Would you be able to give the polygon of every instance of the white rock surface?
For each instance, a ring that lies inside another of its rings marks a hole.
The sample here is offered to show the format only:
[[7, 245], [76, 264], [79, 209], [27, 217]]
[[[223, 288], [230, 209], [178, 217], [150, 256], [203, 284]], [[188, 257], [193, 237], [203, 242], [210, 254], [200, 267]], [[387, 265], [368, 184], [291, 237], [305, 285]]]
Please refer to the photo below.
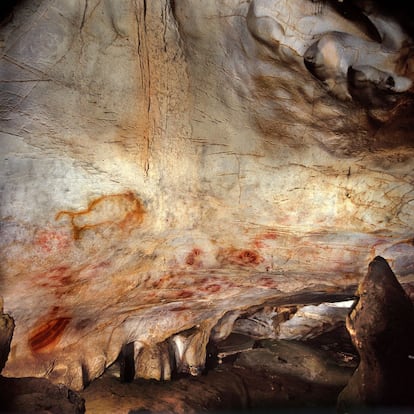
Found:
[[[393, 110], [370, 110], [353, 101], [339, 101], [304, 67], [303, 48], [290, 46], [317, 39], [321, 31], [294, 32], [302, 19], [315, 19], [298, 12], [309, 0], [283, 2], [284, 16], [279, 22], [289, 39], [277, 38], [281, 48], [275, 48], [253, 36], [246, 17], [250, 6], [264, 4], [270, 14], [278, 12], [272, 2], [235, 0], [209, 1], [182, 0], [68, 1], [36, 0], [18, 5], [11, 20], [0, 28], [1, 252], [1, 289], [5, 310], [17, 322], [10, 357], [3, 374], [19, 376], [43, 376], [78, 389], [115, 361], [123, 345], [134, 341], [149, 350], [181, 332], [202, 327], [201, 339], [185, 355], [199, 365], [200, 347], [213, 327], [233, 312], [303, 292], [349, 295], [373, 256], [383, 255], [404, 283], [414, 279], [414, 229], [412, 117], [406, 114], [414, 107], [404, 97]], [[402, 65], [391, 68], [395, 75], [413, 80], [412, 63], [402, 49], [396, 51]], [[351, 24], [327, 8], [326, 20], [341, 31]], [[352, 27], [352, 36], [367, 38], [358, 28]], [[149, 376], [158, 377], [162, 360]]]

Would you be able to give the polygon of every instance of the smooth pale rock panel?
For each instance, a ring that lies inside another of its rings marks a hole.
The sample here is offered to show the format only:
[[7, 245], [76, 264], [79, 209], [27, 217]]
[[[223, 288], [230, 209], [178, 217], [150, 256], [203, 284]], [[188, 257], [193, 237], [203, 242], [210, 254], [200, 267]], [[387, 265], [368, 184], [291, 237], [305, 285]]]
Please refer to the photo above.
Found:
[[[234, 210], [232, 214], [240, 225], [233, 227], [243, 233], [252, 232], [255, 227], [270, 230], [256, 240], [260, 253], [270, 245], [279, 253], [273, 256], [273, 267], [304, 267], [308, 260], [317, 260], [316, 243], [325, 263], [339, 261], [338, 267], [345, 270], [348, 258], [354, 264], [355, 255], [363, 254], [359, 248], [348, 252], [350, 246], [378, 245], [384, 242], [365, 239], [374, 236], [399, 233], [405, 234], [406, 226], [411, 226], [412, 207], [409, 196], [412, 189], [409, 183], [402, 201], [399, 194], [392, 202], [395, 174], [411, 174], [412, 150], [411, 139], [406, 134], [404, 148], [399, 137], [393, 136], [395, 148], [372, 153], [373, 148], [384, 145], [377, 137], [387, 121], [375, 131], [371, 129], [372, 112], [356, 103], [338, 102], [309, 72], [304, 63], [304, 52], [318, 37], [318, 32], [303, 33], [296, 26], [295, 13], [298, 8], [314, 17], [316, 5], [306, 1], [299, 2], [257, 2], [241, 3], [238, 8], [223, 4], [210, 14], [219, 16], [214, 20], [209, 19], [210, 30], [206, 33], [200, 31], [209, 7], [214, 8], [212, 3], [202, 9], [194, 7], [191, 1], [177, 1], [177, 16], [183, 35], [187, 36], [187, 56], [193, 81], [194, 111], [193, 134], [202, 137], [215, 125], [214, 141], [207, 142], [203, 173], [210, 183], [212, 172], [223, 170], [218, 185], [206, 187], [209, 193]], [[249, 22], [255, 7], [261, 11], [256, 23], [259, 31], [262, 23], [283, 26], [288, 19], [296, 38], [304, 47], [296, 49], [269, 29], [266, 38], [254, 32]], [[336, 14], [329, 28], [346, 31], [351, 24]], [[318, 19], [329, 23], [332, 12], [326, 5], [327, 16], [323, 8]], [[229, 106], [232, 110], [223, 122], [216, 122]], [[366, 37], [354, 24], [352, 33]], [[396, 212], [401, 200], [403, 204], [401, 214]], [[211, 48], [216, 43], [224, 44], [223, 48]], [[224, 69], [206, 71], [205, 66]], [[304, 240], [309, 240], [311, 246], [303, 246]], [[266, 9], [262, 3], [266, 3], [271, 10]], [[192, 10], [190, 19], [187, 10]]]
[[[232, 332], [258, 339], [266, 339], [274, 338], [288, 340], [306, 340], [311, 339], [345, 325], [345, 319], [354, 300], [332, 303], [322, 303], [318, 305], [292, 306], [286, 306], [276, 307], [266, 306], [260, 309], [252, 309], [243, 314], [233, 322], [232, 328]], [[302, 301], [306, 303], [306, 296], [302, 296]]]
[[[40, 376], [80, 389], [115, 361], [124, 347], [134, 343], [134, 370], [159, 379], [161, 370], [168, 371], [165, 344], [175, 343], [179, 367], [198, 374], [204, 358], [209, 336], [224, 340], [236, 318], [254, 306], [300, 304], [315, 291], [320, 302], [335, 294], [342, 300], [351, 295], [369, 260], [379, 253], [388, 259], [405, 284], [413, 280], [413, 205], [411, 119], [412, 102], [400, 90], [391, 109], [372, 108], [350, 98], [342, 100], [305, 66], [305, 51], [320, 39], [319, 22], [325, 21], [329, 30], [347, 33], [369, 52], [382, 48], [363, 30], [327, 5], [320, 9], [312, 2], [216, 1], [133, 1], [99, 0], [60, 2], [47, 0], [18, 4], [11, 19], [1, 27], [1, 219], [1, 283], [7, 311], [15, 319], [16, 327], [6, 374]], [[402, 62], [398, 67], [378, 66], [377, 70], [412, 80], [411, 56], [395, 41], [392, 54]], [[371, 20], [381, 34], [387, 25], [380, 16]], [[313, 21], [316, 12], [317, 24], [301, 25], [302, 19]], [[148, 366], [138, 357], [147, 354]]]
[[349, 308], [353, 302], [351, 300], [336, 304], [329, 304], [323, 303], [317, 306], [313, 305], [305, 306], [298, 310], [291, 319], [283, 323], [279, 326], [277, 338], [281, 339], [298, 340], [306, 340], [314, 338], [323, 333], [331, 331], [343, 325], [345, 321], [346, 316], [349, 312]]
[[[174, 199], [177, 191], [162, 183], [173, 167], [165, 165], [181, 158], [182, 162], [174, 168], [179, 187], [178, 176], [191, 171], [186, 162], [186, 146], [177, 142], [186, 139], [186, 99], [181, 97], [186, 84], [185, 65], [180, 55], [177, 29], [167, 3], [126, 2], [121, 8], [110, 2], [75, 2], [56, 5], [52, 2], [35, 2], [27, 7], [16, 8], [13, 19], [3, 28], [2, 95], [6, 102], [2, 124], [2, 237], [5, 271], [2, 275], [7, 299], [15, 297], [17, 302], [8, 308], [19, 321], [15, 352], [28, 360], [13, 371], [17, 375], [46, 375], [57, 382], [66, 382], [80, 389], [84, 382], [96, 377], [117, 357], [126, 335], [110, 341], [113, 328], [122, 324], [112, 309], [104, 318], [105, 310], [147, 278], [144, 268], [151, 269], [156, 246], [163, 243], [157, 235], [171, 218], [163, 206], [172, 204], [165, 188], [170, 188]], [[78, 348], [78, 337], [95, 337]], [[87, 272], [80, 278], [80, 268]], [[111, 352], [106, 352], [109, 340]], [[176, 154], [173, 158], [163, 154]], [[57, 362], [52, 354], [56, 350]], [[172, 88], [179, 81], [181, 86]], [[162, 136], [158, 143], [155, 137]]]

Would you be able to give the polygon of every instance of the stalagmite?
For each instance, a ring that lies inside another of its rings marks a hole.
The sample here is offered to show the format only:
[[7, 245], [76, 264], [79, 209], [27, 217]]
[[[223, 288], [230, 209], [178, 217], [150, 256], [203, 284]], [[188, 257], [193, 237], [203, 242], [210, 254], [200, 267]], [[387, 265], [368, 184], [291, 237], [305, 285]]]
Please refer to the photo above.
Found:
[[187, 373], [197, 377], [204, 369], [206, 358], [207, 345], [210, 338], [211, 326], [209, 323], [205, 323], [200, 326], [195, 327], [187, 331], [174, 336], [171, 341], [173, 346], [178, 372]]
[[154, 345], [149, 347], [143, 346], [139, 353], [135, 355], [135, 377], [139, 378], [161, 380], [170, 380], [172, 369], [168, 343], [164, 342], [164, 343]]
[[412, 374], [414, 369], [414, 332], [412, 328], [414, 324], [414, 305], [399, 283], [386, 260], [381, 257], [376, 257], [370, 264], [366, 275], [359, 284], [357, 294], [358, 298], [347, 319], [347, 327], [353, 342], [360, 356], [360, 364], [337, 400], [340, 412], [349, 412], [364, 407], [386, 407], [396, 410], [405, 407], [414, 407], [414, 379]]

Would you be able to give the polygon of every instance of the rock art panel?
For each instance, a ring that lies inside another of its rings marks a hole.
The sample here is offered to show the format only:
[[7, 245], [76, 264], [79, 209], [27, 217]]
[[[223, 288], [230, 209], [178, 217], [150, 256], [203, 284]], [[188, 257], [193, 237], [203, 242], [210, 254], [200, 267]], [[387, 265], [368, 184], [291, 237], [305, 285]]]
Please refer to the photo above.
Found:
[[79, 212], [67, 211], [61, 211], [56, 214], [55, 220], [58, 221], [67, 217], [70, 221], [72, 228], [74, 240], [78, 240], [81, 236], [82, 232], [89, 230], [96, 230], [100, 228], [117, 227], [122, 230], [139, 225], [142, 221], [145, 212], [139, 199], [131, 192], [121, 194], [102, 196], [89, 202], [87, 209]]
[[100, 375], [127, 349], [133, 357], [134, 376], [166, 378], [177, 369], [200, 374], [209, 339], [225, 339], [239, 315], [248, 313], [248, 309], [322, 303], [333, 296], [338, 300], [350, 298], [369, 261], [379, 254], [387, 259], [407, 290], [414, 279], [413, 211], [412, 79], [412, 40], [399, 21], [379, 10], [360, 7], [352, 16], [335, 2], [253, 0], [249, 1], [179, 0], [131, 1], [99, 0], [60, 2], [41, 0], [29, 3], [19, 2], [0, 28], [1, 175], [0, 226], [1, 259], [0, 284], [6, 310], [17, 322], [5, 375], [45, 377], [78, 390]]
[[28, 341], [31, 350], [36, 353], [40, 352], [44, 352], [54, 347], [58, 342], [70, 320], [70, 318], [57, 318], [49, 321], [45, 324], [37, 328], [37, 329], [30, 333]]

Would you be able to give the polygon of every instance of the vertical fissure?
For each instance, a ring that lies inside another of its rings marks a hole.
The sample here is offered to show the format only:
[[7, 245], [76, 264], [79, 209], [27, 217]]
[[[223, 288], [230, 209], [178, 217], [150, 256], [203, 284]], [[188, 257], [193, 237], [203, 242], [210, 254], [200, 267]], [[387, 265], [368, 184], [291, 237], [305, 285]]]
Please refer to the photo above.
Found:
[[137, 51], [140, 69], [141, 86], [146, 103], [146, 116], [144, 130], [145, 149], [143, 155], [145, 176], [148, 176], [149, 172], [150, 164], [149, 160], [151, 151], [151, 133], [150, 129], [151, 123], [150, 117], [151, 109], [151, 72], [148, 42], [147, 17], [148, 9], [146, 0], [143, 0], [139, 3], [135, 3], [135, 15], [137, 26]]
[[88, 7], [88, 0], [85, 0], [83, 11], [82, 20], [81, 19], [80, 29], [79, 27], [80, 32], [81, 32], [84, 26], [86, 19], [86, 15]]

